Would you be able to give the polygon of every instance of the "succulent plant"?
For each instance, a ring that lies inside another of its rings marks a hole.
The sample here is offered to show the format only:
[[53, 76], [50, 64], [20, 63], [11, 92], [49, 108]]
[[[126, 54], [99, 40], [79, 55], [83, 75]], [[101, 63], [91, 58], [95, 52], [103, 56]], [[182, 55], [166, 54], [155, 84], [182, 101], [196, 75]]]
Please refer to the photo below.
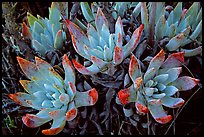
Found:
[[22, 35], [26, 38], [28, 38], [32, 40], [32, 46], [34, 50], [38, 52], [42, 55], [46, 55], [44, 54], [48, 51], [50, 51], [62, 49], [63, 43], [65, 42], [66, 38], [65, 32], [62, 30], [62, 26], [60, 22], [61, 18], [61, 14], [57, 6], [57, 3], [53, 2], [52, 1], [51, 8], [49, 8], [49, 19], [45, 17], [45, 19], [38, 15], [37, 14], [37, 18], [32, 15], [31, 13], [27, 12], [27, 16], [29, 27], [27, 26], [25, 22], [23, 22], [22, 31]]
[[53, 135], [57, 134], [62, 131], [66, 123], [66, 121], [70, 121], [74, 119], [77, 115], [77, 108], [83, 106], [91, 106], [95, 104], [98, 99], [98, 93], [95, 88], [91, 89], [90, 84], [88, 90], [84, 92], [80, 92], [76, 90], [75, 83], [76, 77], [75, 79], [75, 74], [74, 69], [66, 53], [63, 57], [62, 63], [65, 73], [65, 79], [62, 78], [54, 69], [50, 64], [43, 60], [35, 56], [35, 64], [31, 62], [20, 57], [16, 57], [20, 66], [24, 73], [30, 80], [20, 80], [20, 82], [23, 87], [28, 93], [22, 92], [18, 92], [14, 94], [9, 94], [10, 98], [20, 105], [33, 108], [40, 111], [36, 115], [32, 114], [27, 114], [21, 118], [25, 125], [31, 128], [38, 127], [52, 120], [53, 122], [51, 128], [49, 129], [42, 130], [42, 133], [48, 135]]
[[123, 39], [124, 33], [121, 19], [119, 16], [115, 24], [115, 33], [111, 34], [109, 30], [108, 22], [106, 18], [100, 8], [98, 8], [96, 17], [95, 22], [96, 26], [96, 30], [90, 23], [88, 23], [87, 34], [84, 33], [77, 25], [72, 22], [68, 20], [66, 20], [66, 24], [70, 33], [72, 40], [73, 45], [77, 53], [86, 59], [92, 62], [91, 66], [86, 67], [79, 63], [75, 60], [73, 60], [73, 63], [75, 67], [80, 73], [88, 75], [95, 74], [99, 72], [103, 72], [105, 73], [108, 68], [111, 68], [111, 66], [115, 66], [119, 64], [136, 48], [138, 43], [139, 43], [140, 39], [144, 26], [143, 24], [138, 27], [134, 32], [130, 40], [124, 45], [123, 44]]
[[163, 124], [167, 123], [172, 119], [172, 115], [167, 115], [163, 107], [163, 106], [171, 108], [176, 108], [181, 106], [184, 104], [184, 100], [181, 98], [173, 97], [177, 92], [182, 91], [190, 90], [199, 83], [199, 80], [188, 76], [183, 76], [179, 77], [182, 70], [181, 66], [184, 61], [184, 53], [182, 52], [174, 53], [168, 56], [168, 57], [165, 61], [165, 54], [163, 48], [156, 56], [152, 58], [147, 69], [145, 73], [142, 72], [139, 61], [134, 55], [132, 55], [129, 67], [129, 75], [133, 83], [130, 87], [120, 90], [116, 99], [117, 103], [124, 105], [131, 102], [135, 102], [135, 106], [137, 111], [143, 114], [150, 112], [154, 119], [159, 123]]
[[[166, 37], [168, 38], [167, 44], [164, 46], [166, 47], [168, 51], [178, 51], [180, 48], [180, 51], [184, 51], [184, 56], [194, 56], [202, 53], [202, 46], [193, 47], [193, 49], [185, 49], [184, 46], [194, 41], [198, 41], [201, 42], [202, 40], [202, 8], [199, 3], [200, 2], [194, 2], [188, 10], [186, 9], [182, 9], [182, 2], [178, 2], [178, 3], [175, 8], [168, 6], [165, 7], [165, 3], [163, 2], [155, 2], [157, 3], [150, 2], [148, 8], [147, 9], [146, 2], [142, 2], [141, 7], [141, 20], [145, 27], [144, 31], [147, 36], [149, 33], [148, 29], [149, 30], [152, 24], [153, 28], [152, 29], [153, 32], [152, 36], [155, 35], [154, 37], [154, 41], [160, 41]], [[153, 17], [154, 22], [151, 20], [151, 16]], [[157, 6], [151, 6], [155, 4]], [[170, 9], [170, 13], [169, 15], [169, 11]]]
[[114, 10], [118, 12], [117, 13], [115, 12], [112, 13], [112, 15], [114, 18], [115, 19], [119, 18], [118, 17], [119, 15], [122, 19], [124, 16], [126, 11], [127, 12], [129, 9], [134, 8], [132, 12], [132, 16], [137, 17], [139, 15], [141, 7], [141, 2], [115, 2], [115, 5], [113, 7]]

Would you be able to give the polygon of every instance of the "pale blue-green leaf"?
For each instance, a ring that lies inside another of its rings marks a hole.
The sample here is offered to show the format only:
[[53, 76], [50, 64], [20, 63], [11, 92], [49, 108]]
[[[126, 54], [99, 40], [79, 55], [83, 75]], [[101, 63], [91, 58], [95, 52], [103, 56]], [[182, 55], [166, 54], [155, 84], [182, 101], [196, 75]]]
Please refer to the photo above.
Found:
[[32, 47], [41, 54], [44, 55], [46, 51], [45, 47], [36, 40], [32, 40]]
[[62, 33], [62, 30], [59, 30], [56, 34], [56, 35], [54, 43], [54, 48], [57, 49], [62, 49], [64, 41]]
[[145, 87], [152, 87], [152, 86], [154, 82], [153, 80], [149, 80], [145, 83]]
[[144, 32], [147, 33], [148, 25], [148, 12], [146, 4], [146, 2], [142, 2], [141, 5], [141, 20], [143, 25], [144, 23]]
[[157, 87], [159, 91], [163, 91], [166, 87], [167, 86], [161, 83], [159, 83], [158, 82]]
[[110, 48], [109, 49], [107, 45], [105, 45], [104, 48], [104, 60], [108, 62], [110, 62], [113, 58], [113, 54]]
[[153, 79], [153, 77], [154, 77], [156, 73], [156, 69], [152, 68], [148, 70], [147, 70], [145, 74], [144, 75], [144, 83], [145, 83], [149, 80]]
[[167, 107], [172, 108], [176, 108], [182, 105], [183, 105], [184, 101], [182, 98], [178, 98], [168, 97], [167, 96], [161, 99], [162, 100], [162, 104]]
[[108, 27], [106, 28], [110, 28], [108, 26], [108, 22], [101, 9], [98, 7], [98, 8], [95, 20], [96, 28], [99, 34], [101, 34], [103, 24], [104, 24]]
[[132, 16], [134, 16], [134, 18], [137, 18], [141, 11], [141, 2], [139, 2], [135, 7], [132, 13]]
[[181, 51], [185, 52], [184, 53], [185, 58], [186, 57], [190, 57], [198, 55], [202, 53], [202, 46], [199, 46], [199, 47], [192, 49], [185, 49], [181, 48]]
[[167, 73], [169, 77], [168, 78], [168, 79], [163, 83], [167, 85], [168, 84], [171, 82], [175, 81], [178, 77], [182, 70], [182, 68], [181, 67], [177, 67], [175, 68], [171, 68], [167, 71], [164, 73]]
[[173, 23], [174, 23], [180, 20], [182, 13], [182, 2], [178, 2], [178, 3], [174, 9], [173, 12]]
[[199, 80], [188, 76], [184, 76], [180, 77], [176, 80], [173, 82], [172, 81], [172, 85], [179, 89], [179, 91], [184, 91], [189, 90], [196, 86], [199, 82]]
[[158, 94], [153, 94], [152, 97], [157, 99], [161, 99], [167, 95], [164, 93], [160, 93]]
[[163, 90], [165, 91], [161, 91], [163, 92], [167, 95], [165, 96], [171, 96], [175, 94], [178, 90], [175, 86], [165, 86], [167, 87]]
[[49, 108], [53, 107], [53, 102], [52, 104], [51, 100], [44, 100], [42, 103], [42, 107]]
[[176, 50], [181, 46], [182, 42], [186, 40], [187, 39], [184, 34], [185, 33], [181, 33], [179, 34], [174, 37], [167, 43], [166, 48], [170, 51], [175, 51]]
[[169, 75], [167, 74], [159, 74], [161, 75], [157, 75], [156, 78], [155, 76], [153, 80], [158, 82], [159, 83], [163, 83], [168, 79]]

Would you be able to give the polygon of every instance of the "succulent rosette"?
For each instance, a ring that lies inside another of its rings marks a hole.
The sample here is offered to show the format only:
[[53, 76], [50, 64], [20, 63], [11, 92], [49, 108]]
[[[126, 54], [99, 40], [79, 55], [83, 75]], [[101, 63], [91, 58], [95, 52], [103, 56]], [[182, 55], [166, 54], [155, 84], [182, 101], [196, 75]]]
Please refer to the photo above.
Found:
[[176, 108], [181, 106], [184, 104], [184, 100], [181, 98], [174, 97], [175, 94], [180, 91], [186, 91], [191, 89], [199, 83], [199, 80], [188, 76], [183, 76], [179, 77], [182, 70], [181, 66], [184, 61], [184, 53], [182, 52], [174, 53], [168, 56], [168, 57], [165, 61], [165, 54], [163, 48], [156, 56], [152, 58], [147, 69], [145, 73], [142, 73], [139, 61], [134, 55], [132, 55], [129, 67], [129, 75], [133, 83], [130, 87], [120, 90], [116, 99], [117, 103], [124, 105], [130, 102], [135, 102], [135, 106], [137, 111], [144, 114], [150, 112], [154, 119], [159, 123], [163, 124], [167, 123], [172, 119], [172, 115], [167, 115], [163, 107], [163, 106], [171, 108]]
[[[200, 43], [202, 42], [202, 8], [200, 2], [195, 2], [191, 5], [189, 9], [184, 9], [182, 5], [182, 2], [178, 2], [176, 6], [174, 8], [171, 6], [166, 6], [165, 8], [165, 2], [155, 2], [157, 3], [151, 2], [150, 1], [149, 6], [146, 6], [146, 2], [142, 2], [141, 5], [141, 20], [145, 27], [144, 31], [148, 36], [148, 30], [150, 26], [151, 22], [151, 18], [150, 14], [154, 9], [155, 7], [155, 13], [153, 14], [152, 15], [154, 19], [155, 23], [153, 24], [154, 36], [155, 41], [161, 41], [166, 38], [168, 38], [167, 43], [165, 46], [168, 51], [179, 51], [179, 49], [184, 52], [184, 56], [189, 57], [198, 55], [202, 53], [202, 47]], [[194, 46], [189, 49], [190, 48], [184, 47], [188, 44], [192, 42], [196, 42], [199, 43], [198, 46]], [[156, 7], [152, 6], [154, 3]]]
[[29, 27], [27, 26], [25, 22], [23, 22], [22, 31], [22, 35], [26, 38], [30, 39], [32, 42], [32, 48], [36, 51], [43, 55], [48, 51], [54, 51], [52, 50], [62, 49], [62, 47], [66, 39], [66, 35], [64, 31], [62, 30], [62, 26], [60, 22], [62, 16], [57, 6], [57, 3], [52, 1], [51, 8], [49, 8], [49, 19], [45, 17], [45, 19], [38, 15], [37, 14], [37, 18], [32, 15], [32, 14], [28, 12], [27, 15], [27, 16]]
[[138, 27], [133, 33], [131, 38], [124, 46], [123, 43], [123, 38], [124, 34], [122, 22], [120, 17], [118, 17], [118, 18], [115, 25], [115, 33], [111, 34], [109, 30], [108, 22], [106, 18], [100, 8], [98, 8], [95, 20], [96, 29], [89, 22], [87, 28], [87, 32], [86, 34], [75, 24], [68, 20], [66, 20], [66, 24], [70, 33], [72, 40], [73, 45], [77, 53], [92, 63], [90, 66], [85, 66], [81, 64], [75, 60], [72, 60], [75, 67], [79, 72], [83, 74], [90, 75], [95, 74], [99, 72], [105, 72], [108, 68], [112, 68], [109, 66], [115, 66], [121, 63], [137, 46], [139, 42], [144, 26], [143, 24]]
[[62, 63], [65, 73], [65, 79], [62, 78], [54, 69], [50, 64], [43, 60], [35, 56], [35, 63], [33, 63], [20, 57], [16, 57], [20, 66], [24, 73], [30, 80], [20, 80], [21, 84], [27, 93], [22, 92], [18, 92], [14, 94], [9, 94], [10, 98], [20, 105], [27, 107], [31, 107], [35, 109], [40, 111], [36, 114], [28, 114], [22, 117], [23, 123], [27, 126], [31, 128], [35, 128], [40, 126], [52, 120], [53, 122], [51, 128], [42, 130], [42, 133], [48, 135], [53, 135], [57, 134], [62, 131], [66, 123], [66, 121], [70, 121], [74, 119], [77, 115], [77, 108], [84, 106], [91, 106], [95, 104], [98, 99], [98, 93], [95, 88], [91, 88], [84, 92], [80, 92], [76, 90], [75, 83], [75, 72], [73, 67], [71, 63], [66, 54], [62, 58]]

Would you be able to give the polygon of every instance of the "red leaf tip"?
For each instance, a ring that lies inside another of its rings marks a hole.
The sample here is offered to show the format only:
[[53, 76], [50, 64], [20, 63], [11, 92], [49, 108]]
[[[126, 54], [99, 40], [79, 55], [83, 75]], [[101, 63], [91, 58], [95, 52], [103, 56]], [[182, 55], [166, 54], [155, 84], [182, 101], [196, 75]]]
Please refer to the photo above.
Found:
[[168, 116], [160, 117], [155, 119], [157, 122], [161, 124], [165, 124], [171, 121], [172, 120], [172, 116], [170, 115], [166, 115]]
[[128, 98], [130, 95], [129, 90], [127, 89], [122, 89], [124, 90], [120, 90], [118, 93], [118, 97], [121, 103], [124, 105], [128, 103]]

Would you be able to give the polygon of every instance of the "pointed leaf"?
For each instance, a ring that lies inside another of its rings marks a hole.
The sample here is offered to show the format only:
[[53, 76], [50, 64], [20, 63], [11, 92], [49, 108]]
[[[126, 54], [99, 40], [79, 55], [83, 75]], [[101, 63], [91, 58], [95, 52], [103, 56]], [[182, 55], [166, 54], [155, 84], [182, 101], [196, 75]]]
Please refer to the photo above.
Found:
[[149, 64], [147, 71], [148, 70], [152, 68], [155, 68], [157, 71], [163, 63], [165, 58], [164, 52], [163, 48], [155, 57], [153, 57]]
[[141, 24], [133, 33], [130, 40], [129, 41], [125, 46], [122, 46], [122, 48], [124, 52], [124, 58], [125, 58], [130, 55], [130, 54], [134, 49], [135, 51], [135, 49], [137, 46], [140, 40], [142, 33], [144, 29], [144, 24]]
[[135, 81], [137, 77], [139, 77], [141, 75], [140, 72], [141, 74], [140, 70], [141, 72], [139, 64], [136, 57], [133, 55], [132, 54], [129, 67], [129, 71], [130, 79], [131, 77], [132, 81]]
[[91, 56], [91, 59], [94, 64], [97, 64], [95, 65], [99, 67], [99, 69], [100, 69], [104, 67], [107, 63], [100, 59], [94, 56]]
[[122, 103], [124, 105], [130, 102], [135, 102], [136, 98], [136, 92], [133, 86], [133, 85], [125, 89], [120, 90], [118, 93], [118, 98], [121, 104]]
[[123, 52], [121, 48], [117, 46], [115, 46], [113, 56], [113, 63], [116, 65], [120, 64], [123, 60]]
[[182, 70], [182, 67], [175, 67], [177, 68], [173, 68], [169, 69], [166, 73], [168, 74], [168, 79], [163, 83], [165, 84], [169, 84], [171, 82], [175, 81], [178, 77]]
[[188, 76], [184, 76], [180, 77], [175, 81], [171, 84], [174, 85], [177, 89], [178, 87], [179, 91], [182, 91], [189, 90], [196, 86], [199, 82], [199, 80]]
[[156, 78], [155, 76], [153, 80], [158, 82], [159, 83], [163, 83], [168, 79], [169, 75], [167, 74], [160, 74], [162, 75], [157, 75]]
[[95, 20], [95, 22], [97, 30], [99, 33], [100, 35], [101, 33], [101, 32], [103, 24], [104, 24], [108, 27], [106, 28], [110, 28], [108, 26], [108, 22], [106, 18], [100, 8], [99, 6], [98, 8]]
[[168, 56], [168, 57], [162, 65], [161, 68], [170, 68], [177, 67], [181, 66], [182, 63], [184, 63], [184, 52], [176, 52], [178, 53], [174, 53]]
[[54, 48], [57, 49], [61, 49], [63, 45], [63, 40], [64, 42], [62, 34], [62, 30], [59, 30], [56, 35], [54, 43]]
[[27, 103], [27, 99], [28, 100], [32, 99], [32, 96], [29, 95], [29, 94], [21, 92], [16, 92], [18, 93], [12, 94], [7, 95], [14, 101], [18, 104], [26, 107], [30, 107], [31, 106]]
[[156, 73], [156, 69], [155, 68], [151, 68], [145, 72], [144, 77], [144, 83], [145, 83], [149, 80], [153, 79], [153, 77], [154, 77]]
[[181, 98], [180, 98], [166, 97], [168, 96], [165, 97], [160, 100], [162, 100], [162, 104], [167, 107], [174, 108], [176, 108], [182, 106], [184, 104], [184, 100]]
[[87, 21], [88, 22], [90, 22], [94, 20], [94, 17], [91, 10], [89, 5], [88, 2], [80, 2], [80, 6], [83, 14], [85, 18]]
[[17, 59], [18, 62], [22, 70], [26, 76], [30, 79], [32, 79], [32, 76], [36, 76], [35, 75], [37, 71], [37, 68], [35, 64], [18, 56]]
[[75, 68], [81, 73], [87, 75], [91, 75], [99, 72], [100, 71], [98, 67], [97, 66], [92, 64], [91, 66], [86, 68], [86, 66], [85, 68], [82, 64], [78, 63], [74, 58], [72, 61], [74, 65]]
[[32, 39], [32, 36], [28, 26], [24, 23], [26, 22], [23, 22], [22, 27], [22, 34], [24, 38]]
[[75, 74], [74, 67], [72, 65], [70, 60], [69, 60], [67, 55], [65, 53], [62, 60], [62, 64], [65, 72], [65, 76], [64, 83], [67, 84], [68, 84], [68, 81], [74, 83], [75, 83]]

